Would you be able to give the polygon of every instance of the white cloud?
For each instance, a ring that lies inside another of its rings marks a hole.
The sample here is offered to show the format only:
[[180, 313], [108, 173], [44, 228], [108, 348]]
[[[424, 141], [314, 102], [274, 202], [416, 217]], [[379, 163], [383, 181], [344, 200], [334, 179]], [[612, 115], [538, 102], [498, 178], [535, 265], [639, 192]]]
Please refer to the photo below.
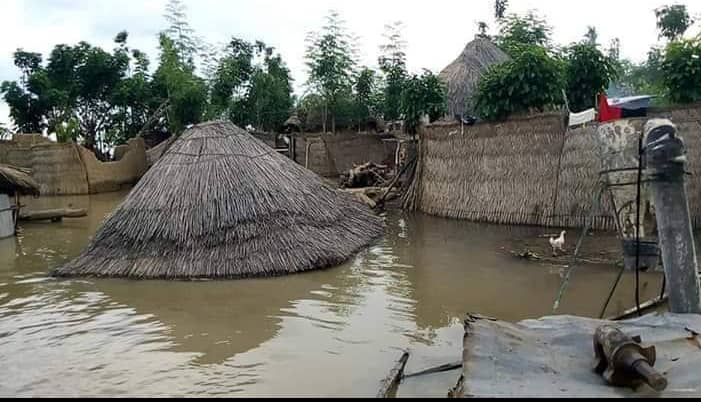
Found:
[[[185, 0], [191, 23], [197, 33], [211, 43], [223, 43], [233, 35], [251, 40], [260, 39], [277, 48], [290, 67], [296, 81], [295, 87], [299, 92], [306, 78], [304, 55], [306, 32], [320, 28], [329, 8], [339, 10], [349, 29], [361, 37], [362, 63], [375, 66], [383, 25], [396, 20], [404, 21], [409, 68], [416, 71], [424, 67], [438, 72], [459, 54], [466, 43], [474, 37], [477, 21], [485, 20], [493, 30], [493, 0], [475, 1], [433, 0], [429, 2], [415, 2], [396, 0], [305, 0], [291, 1], [254, 0]], [[12, 63], [12, 52], [18, 47], [47, 54], [56, 43], [75, 43], [82, 40], [111, 49], [113, 35], [124, 29], [130, 32], [129, 44], [147, 52], [155, 65], [157, 33], [165, 24], [162, 16], [165, 0], [3, 0], [0, 5], [4, 19], [0, 29], [0, 80], [16, 79], [18, 74]], [[509, 11], [522, 12], [536, 8], [554, 28], [554, 41], [565, 44], [581, 39], [588, 25], [594, 25], [599, 33], [599, 41], [606, 46], [615, 37], [620, 38], [623, 56], [638, 61], [644, 61], [648, 48], [658, 42], [653, 9], [666, 2], [659, 0], [620, 0], [560, 1], [510, 0]], [[0, 121], [7, 121], [7, 107], [0, 101]], [[701, 12], [701, 4], [688, 2], [688, 6], [693, 13]]]

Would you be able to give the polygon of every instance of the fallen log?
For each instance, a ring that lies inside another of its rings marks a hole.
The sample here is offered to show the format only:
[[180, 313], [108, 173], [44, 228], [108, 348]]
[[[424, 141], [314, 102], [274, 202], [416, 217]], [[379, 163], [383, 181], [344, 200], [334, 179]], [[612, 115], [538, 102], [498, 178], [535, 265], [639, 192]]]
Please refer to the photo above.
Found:
[[57, 209], [33, 211], [23, 211], [20, 213], [19, 220], [24, 221], [30, 221], [47, 220], [58, 221], [64, 218], [78, 218], [87, 216], [87, 209], [83, 208], [79, 209]]
[[387, 377], [383, 380], [379, 391], [377, 395], [378, 398], [387, 398], [391, 390], [398, 384], [401, 379], [404, 369], [407, 363], [409, 356], [409, 351], [404, 351], [401, 357], [392, 369]]

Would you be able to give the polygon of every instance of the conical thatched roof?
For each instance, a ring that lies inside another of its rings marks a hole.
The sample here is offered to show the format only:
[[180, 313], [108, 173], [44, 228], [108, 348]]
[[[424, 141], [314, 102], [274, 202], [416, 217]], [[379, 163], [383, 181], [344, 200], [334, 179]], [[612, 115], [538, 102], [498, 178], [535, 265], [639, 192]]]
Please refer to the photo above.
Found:
[[301, 127], [301, 122], [297, 115], [292, 115], [285, 121], [284, 125], [287, 126]]
[[288, 159], [229, 122], [212, 122], [198, 125], [187, 130], [148, 172], [97, 232], [94, 239], [79, 257], [54, 272], [57, 276], [93, 276], [156, 279], [236, 278], [282, 275], [338, 265], [383, 233], [381, 220], [350, 196], [324, 185], [319, 177]]
[[504, 62], [509, 60], [509, 56], [501, 50], [494, 44], [490, 40], [482, 38], [476, 38], [467, 45], [459, 57], [442, 71], [438, 76], [447, 84], [448, 96], [448, 111], [450, 116], [459, 115], [463, 115], [470, 112], [468, 105], [479, 81], [482, 73], [491, 65]]
[[9, 194], [14, 195], [17, 191], [21, 194], [39, 195], [39, 184], [30, 176], [30, 172], [28, 170], [8, 165], [0, 164], [0, 194]]

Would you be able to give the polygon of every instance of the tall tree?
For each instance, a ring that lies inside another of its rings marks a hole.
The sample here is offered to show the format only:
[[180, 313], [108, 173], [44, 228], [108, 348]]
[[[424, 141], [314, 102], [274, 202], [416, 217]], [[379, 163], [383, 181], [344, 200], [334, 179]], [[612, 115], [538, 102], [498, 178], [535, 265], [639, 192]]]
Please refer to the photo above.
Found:
[[496, 42], [498, 46], [512, 57], [516, 57], [522, 50], [527, 50], [534, 45], [549, 49], [551, 45], [551, 35], [552, 27], [547, 24], [545, 20], [530, 10], [525, 16], [510, 14], [500, 21], [500, 30], [499, 34], [496, 38]]
[[405, 54], [406, 43], [403, 37], [403, 24], [400, 20], [391, 24], [385, 25], [384, 42], [380, 47], [380, 55], [378, 62], [380, 69], [384, 75], [384, 102], [383, 115], [386, 120], [396, 120], [400, 117], [401, 111], [401, 93], [407, 76], [406, 53]]
[[368, 120], [373, 114], [374, 112], [373, 98], [375, 93], [375, 87], [376, 83], [374, 70], [364, 67], [358, 75], [355, 85], [355, 97], [356, 119], [358, 122], [358, 129], [366, 128]]
[[323, 128], [326, 132], [326, 124], [330, 111], [331, 123], [331, 129], [334, 133], [336, 129], [336, 115], [340, 97], [350, 92], [355, 64], [354, 59], [354, 44], [338, 12], [331, 10], [326, 18], [326, 23], [320, 32], [310, 32], [307, 37], [306, 62], [309, 72], [308, 86], [313, 90], [319, 93], [324, 101], [322, 113]]
[[676, 4], [674, 5], [661, 7], [655, 10], [655, 14], [657, 18], [657, 27], [659, 31], [659, 38], [663, 37], [670, 41], [673, 41], [681, 37], [694, 22], [693, 18], [689, 14], [685, 5], [681, 4]]
[[597, 45], [598, 35], [596, 28], [593, 26], [588, 26], [587, 28], [587, 32], [584, 37], [585, 37], [586, 44], [587, 43], [591, 45]]
[[430, 122], [434, 121], [444, 115], [447, 109], [447, 100], [446, 89], [444, 84], [437, 75], [428, 70], [425, 70], [421, 76], [413, 75], [407, 79], [402, 92], [401, 105], [401, 110], [404, 117], [406, 130], [411, 134], [416, 134], [418, 128], [423, 117], [428, 116]]
[[292, 79], [289, 70], [279, 54], [274, 53], [274, 48], [264, 46], [261, 42], [257, 42], [264, 55], [263, 62], [255, 65], [251, 77], [249, 90], [245, 98], [246, 110], [248, 111], [246, 124], [250, 123], [257, 127], [270, 131], [280, 129], [288, 117], [293, 106], [292, 89]]
[[498, 21], [499, 20], [503, 19], [508, 6], [508, 0], [495, 0], [494, 9], [495, 7], [495, 17]]
[[166, 116], [169, 132], [176, 135], [182, 132], [187, 125], [200, 122], [204, 114], [207, 102], [207, 88], [204, 80], [194, 74], [194, 66], [180, 54], [174, 42], [166, 34], [161, 34], [159, 38], [160, 48], [160, 61], [159, 66], [154, 74], [152, 86], [157, 102], [169, 101]]
[[200, 39], [195, 36], [194, 30], [190, 27], [187, 16], [187, 11], [186, 7], [181, 0], [168, 0], [165, 9], [164, 17], [169, 25], [163, 33], [172, 41], [175, 49], [183, 60], [193, 66], [195, 65], [195, 57], [201, 51], [203, 46]]

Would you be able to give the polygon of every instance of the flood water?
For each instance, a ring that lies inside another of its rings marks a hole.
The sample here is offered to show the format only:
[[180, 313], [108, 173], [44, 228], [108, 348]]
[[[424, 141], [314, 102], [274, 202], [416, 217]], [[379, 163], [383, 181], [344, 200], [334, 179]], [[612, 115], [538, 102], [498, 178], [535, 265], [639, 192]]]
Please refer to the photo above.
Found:
[[[105, 280], [68, 280], [49, 278], [49, 270], [77, 255], [108, 213], [124, 198], [126, 192], [89, 196], [22, 200], [33, 208], [64, 207], [89, 207], [89, 217], [54, 223], [21, 223], [19, 237], [0, 241], [0, 396], [158, 396], [162, 395], [279, 396], [373, 396], [404, 348], [412, 351], [406, 373], [461, 360], [463, 331], [462, 319], [469, 311], [512, 321], [549, 315], [565, 269], [513, 258], [508, 252], [511, 239], [548, 233], [539, 228], [515, 228], [475, 224], [395, 211], [387, 214], [385, 237], [344, 265], [333, 269], [280, 278], [236, 281], [184, 282]], [[597, 316], [618, 270], [611, 266], [584, 265], [576, 269], [558, 313]], [[398, 390], [398, 396], [445, 395], [458, 376], [456, 372], [408, 379]], [[607, 313], [613, 314], [633, 306], [633, 276], [626, 274]], [[659, 294], [660, 274], [642, 274], [643, 301]], [[594, 238], [584, 241], [595, 249], [598, 242], [611, 246], [612, 238]]]

